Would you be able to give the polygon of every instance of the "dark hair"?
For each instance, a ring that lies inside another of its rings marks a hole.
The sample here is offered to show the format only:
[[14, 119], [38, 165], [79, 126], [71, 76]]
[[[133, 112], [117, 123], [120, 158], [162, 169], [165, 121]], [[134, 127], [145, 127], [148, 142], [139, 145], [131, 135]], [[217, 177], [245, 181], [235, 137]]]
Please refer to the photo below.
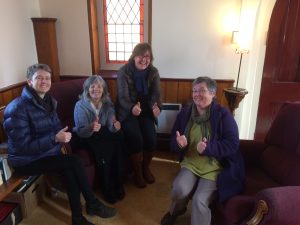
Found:
[[79, 97], [84, 99], [90, 102], [91, 98], [89, 94], [89, 89], [91, 85], [95, 82], [99, 83], [103, 88], [103, 93], [101, 99], [102, 102], [104, 103], [108, 101], [110, 101], [108, 90], [106, 83], [102, 77], [98, 75], [91, 75], [90, 77], [86, 79], [83, 85], [83, 92], [81, 96]]
[[214, 80], [208, 77], [204, 76], [202, 77], [198, 77], [193, 81], [192, 86], [196, 86], [195, 85], [200, 83], [204, 83], [206, 84], [209, 91], [212, 92], [216, 93], [217, 89], [217, 82]]
[[49, 66], [45, 64], [36, 64], [29, 66], [27, 70], [26, 78], [29, 80], [31, 80], [34, 74], [39, 70], [43, 70], [49, 72], [51, 75], [51, 70]]
[[150, 44], [145, 42], [144, 43], [140, 43], [135, 46], [129, 59], [129, 61], [133, 61], [135, 56], [141, 56], [145, 54], [145, 52], [149, 51], [150, 53], [150, 63], [152, 63], [153, 59], [154, 61], [152, 49]]

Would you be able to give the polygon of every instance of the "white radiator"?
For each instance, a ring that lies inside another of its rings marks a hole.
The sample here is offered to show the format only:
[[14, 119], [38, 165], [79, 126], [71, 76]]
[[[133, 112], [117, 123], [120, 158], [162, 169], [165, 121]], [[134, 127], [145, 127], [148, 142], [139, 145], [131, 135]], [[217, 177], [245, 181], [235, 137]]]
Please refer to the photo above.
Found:
[[161, 112], [158, 118], [158, 123], [156, 131], [158, 133], [170, 134], [174, 123], [176, 119], [176, 117], [182, 106], [181, 104], [173, 103], [163, 103]]

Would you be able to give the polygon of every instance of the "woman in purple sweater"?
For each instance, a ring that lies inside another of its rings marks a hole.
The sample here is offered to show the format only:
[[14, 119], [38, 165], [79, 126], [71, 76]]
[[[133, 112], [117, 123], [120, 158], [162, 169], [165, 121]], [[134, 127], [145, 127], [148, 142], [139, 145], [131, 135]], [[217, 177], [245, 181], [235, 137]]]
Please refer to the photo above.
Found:
[[211, 214], [209, 205], [216, 195], [221, 203], [234, 195], [242, 191], [244, 184], [244, 179], [245, 175], [243, 159], [239, 151], [239, 138], [237, 125], [233, 117], [229, 111], [220, 105], [214, 100], [216, 95], [217, 85], [215, 81], [207, 77], [197, 77], [192, 84], [192, 91], [193, 103], [181, 110], [177, 117], [172, 131], [171, 144], [171, 149], [180, 152], [180, 162], [181, 168], [173, 183], [171, 193], [172, 201], [169, 212], [165, 214], [161, 221], [161, 225], [170, 225], [174, 224], [177, 217], [185, 213], [188, 202], [192, 197], [191, 225], [210, 225], [211, 221]]

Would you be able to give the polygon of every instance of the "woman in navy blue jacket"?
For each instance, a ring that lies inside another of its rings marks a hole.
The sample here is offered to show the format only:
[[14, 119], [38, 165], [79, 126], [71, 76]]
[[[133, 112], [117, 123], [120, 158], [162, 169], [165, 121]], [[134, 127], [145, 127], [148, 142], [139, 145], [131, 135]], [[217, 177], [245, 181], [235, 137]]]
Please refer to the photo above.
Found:
[[210, 225], [211, 221], [211, 214], [209, 205], [216, 193], [220, 203], [243, 190], [245, 173], [243, 160], [239, 148], [239, 138], [237, 125], [233, 117], [229, 111], [217, 103], [214, 99], [216, 94], [217, 86], [216, 82], [210, 78], [206, 77], [199, 77], [192, 83], [192, 91], [193, 103], [182, 109], [178, 115], [172, 130], [171, 143], [171, 149], [180, 152], [180, 162], [181, 168], [173, 183], [171, 192], [172, 202], [169, 212], [161, 219], [161, 225], [170, 225], [174, 224], [177, 217], [185, 212], [188, 201], [192, 196], [192, 202], [191, 225]]
[[86, 201], [86, 210], [88, 215], [97, 215], [105, 218], [114, 216], [117, 210], [106, 206], [96, 198], [89, 187], [83, 165], [79, 157], [74, 155], [64, 155], [61, 151], [63, 144], [69, 142], [71, 138], [71, 133], [67, 131], [68, 127], [62, 128], [56, 110], [57, 102], [48, 93], [51, 86], [51, 71], [48, 65], [42, 64], [36, 64], [29, 67], [27, 71], [27, 81], [28, 85], [24, 87], [21, 96], [13, 100], [6, 108], [4, 114], [4, 128], [8, 137], [8, 160], [14, 169], [15, 173], [22, 176], [47, 174], [48, 173], [61, 173], [64, 177], [72, 213], [72, 225], [93, 225], [82, 216], [80, 200], [80, 193], [82, 193]]

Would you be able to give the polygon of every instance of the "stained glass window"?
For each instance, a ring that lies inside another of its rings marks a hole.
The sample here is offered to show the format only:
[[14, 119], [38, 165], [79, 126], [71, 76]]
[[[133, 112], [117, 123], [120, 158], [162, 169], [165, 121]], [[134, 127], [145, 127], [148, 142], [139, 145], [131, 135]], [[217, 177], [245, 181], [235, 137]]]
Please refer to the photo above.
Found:
[[103, 7], [105, 40], [106, 62], [109, 63], [122, 63], [126, 62], [129, 58], [131, 54], [133, 49], [136, 44], [144, 41], [144, 0], [103, 0]]

